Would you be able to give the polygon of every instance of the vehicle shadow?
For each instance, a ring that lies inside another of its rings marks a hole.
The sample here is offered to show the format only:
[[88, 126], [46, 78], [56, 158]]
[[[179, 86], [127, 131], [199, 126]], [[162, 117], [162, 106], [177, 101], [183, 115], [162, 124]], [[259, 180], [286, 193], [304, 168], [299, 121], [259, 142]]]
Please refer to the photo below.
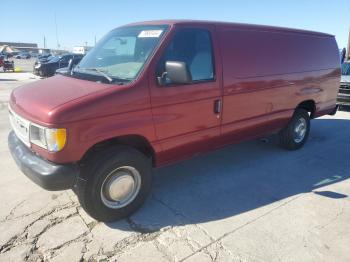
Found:
[[[312, 121], [312, 127], [308, 143], [306, 143], [303, 149], [296, 151], [287, 151], [278, 147], [275, 136], [268, 137], [268, 141], [264, 143], [260, 140], [246, 142], [238, 145], [229, 146], [223, 149], [190, 159], [181, 163], [156, 170], [154, 180], [152, 196], [147, 200], [145, 205], [127, 221], [133, 221], [135, 226], [132, 230], [143, 232], [152, 232], [168, 226], [208, 222], [235, 216], [301, 193], [313, 192], [321, 196], [331, 198], [335, 200], [349, 196], [320, 188], [324, 186], [342, 181], [349, 178], [350, 163], [349, 159], [350, 147], [350, 121], [343, 119], [317, 119]], [[131, 230], [117, 222], [106, 224], [112, 228], [118, 228], [122, 230]]]

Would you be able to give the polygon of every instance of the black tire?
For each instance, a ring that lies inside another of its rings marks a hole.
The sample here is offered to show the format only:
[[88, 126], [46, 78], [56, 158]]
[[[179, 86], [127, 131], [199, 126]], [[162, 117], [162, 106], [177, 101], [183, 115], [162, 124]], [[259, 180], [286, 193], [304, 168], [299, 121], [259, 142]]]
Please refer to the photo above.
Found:
[[[133, 148], [125, 146], [118, 146], [102, 151], [96, 152], [95, 156], [91, 157], [84, 162], [88, 163], [82, 167], [83, 176], [85, 181], [79, 179], [73, 190], [77, 195], [80, 203], [86, 212], [98, 221], [109, 222], [121, 219], [129, 216], [139, 208], [140, 208], [146, 199], [151, 189], [152, 179], [152, 163], [151, 158], [149, 158], [137, 150]], [[108, 207], [102, 200], [102, 188], [105, 180], [114, 170], [127, 166], [132, 167], [138, 171], [141, 177], [140, 188], [135, 198], [127, 205], [117, 209]]]
[[[310, 118], [309, 114], [306, 110], [297, 108], [299, 109], [296, 109], [291, 120], [288, 124], [284, 129], [280, 131], [279, 136], [279, 142], [280, 146], [288, 150], [296, 150], [301, 148], [305, 143], [307, 141], [310, 129]], [[295, 132], [295, 130], [296, 126], [301, 123], [298, 121], [305, 121], [304, 124], [306, 124], [306, 130], [304, 134], [304, 136], [298, 137]]]

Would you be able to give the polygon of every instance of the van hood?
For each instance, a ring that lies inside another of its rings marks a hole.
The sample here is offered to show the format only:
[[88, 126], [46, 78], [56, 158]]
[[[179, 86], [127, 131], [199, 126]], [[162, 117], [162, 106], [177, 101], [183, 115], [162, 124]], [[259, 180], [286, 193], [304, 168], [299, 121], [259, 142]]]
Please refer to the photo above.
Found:
[[46, 79], [27, 84], [17, 88], [12, 92], [10, 102], [11, 107], [19, 114], [26, 118], [35, 122], [48, 123], [49, 117], [55, 109], [60, 107], [73, 101], [76, 101], [111, 88], [111, 85], [73, 78], [61, 75], [57, 75]]

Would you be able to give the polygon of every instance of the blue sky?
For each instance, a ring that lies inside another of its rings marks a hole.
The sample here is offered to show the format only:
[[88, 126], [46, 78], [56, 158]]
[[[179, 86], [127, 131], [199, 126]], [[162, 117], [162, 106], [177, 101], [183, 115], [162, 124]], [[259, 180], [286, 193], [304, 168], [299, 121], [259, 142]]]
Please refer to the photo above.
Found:
[[55, 13], [56, 13], [58, 40], [61, 47], [69, 49], [76, 45], [94, 44], [95, 35], [97, 40], [111, 29], [130, 22], [159, 19], [198, 19], [239, 22], [280, 26], [313, 30], [330, 33], [336, 36], [339, 47], [346, 47], [348, 32], [350, 25], [350, 0], [234, 0], [216, 0], [143, 0], [129, 0], [69, 1], [63, 0], [51, 1], [47, 0], [27, 1], [17, 0], [15, 1], [4, 1], [1, 5], [0, 41], [36, 42], [42, 47], [44, 35], [48, 47], [53, 48], [57, 47], [55, 24]]

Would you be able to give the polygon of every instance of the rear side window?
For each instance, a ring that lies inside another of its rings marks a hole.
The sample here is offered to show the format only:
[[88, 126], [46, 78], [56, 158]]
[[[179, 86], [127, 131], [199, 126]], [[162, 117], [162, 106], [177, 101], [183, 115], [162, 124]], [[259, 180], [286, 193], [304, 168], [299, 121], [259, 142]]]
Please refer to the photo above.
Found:
[[181, 29], [176, 32], [174, 37], [169, 45], [165, 51], [158, 65], [157, 71], [157, 75], [160, 76], [165, 70], [165, 65], [166, 61], [178, 61], [185, 62], [191, 74], [193, 81], [197, 81], [214, 80], [214, 73], [212, 45], [211, 37], [209, 31], [204, 29]]

